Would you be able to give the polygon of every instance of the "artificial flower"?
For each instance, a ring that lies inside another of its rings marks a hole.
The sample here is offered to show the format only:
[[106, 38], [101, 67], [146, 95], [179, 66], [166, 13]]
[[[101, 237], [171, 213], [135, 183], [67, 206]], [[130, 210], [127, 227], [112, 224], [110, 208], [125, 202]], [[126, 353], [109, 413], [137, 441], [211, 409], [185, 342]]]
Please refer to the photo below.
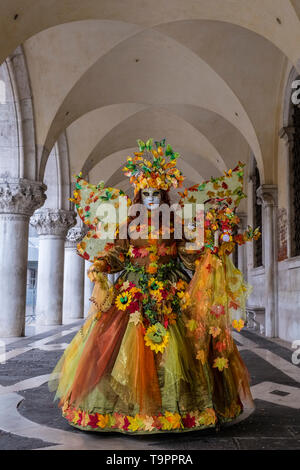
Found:
[[158, 268], [158, 266], [156, 264], [150, 263], [147, 267], [146, 269], [148, 273], [153, 274], [155, 274], [157, 272]]
[[145, 344], [150, 347], [150, 349], [156, 352], [156, 353], [164, 351], [169, 341], [169, 334], [166, 330], [161, 323], [158, 322], [148, 328], [146, 332], [144, 337], [145, 341]]
[[129, 305], [132, 299], [132, 296], [130, 292], [126, 292], [126, 291], [117, 296], [115, 303], [118, 309], [121, 310], [125, 311]]

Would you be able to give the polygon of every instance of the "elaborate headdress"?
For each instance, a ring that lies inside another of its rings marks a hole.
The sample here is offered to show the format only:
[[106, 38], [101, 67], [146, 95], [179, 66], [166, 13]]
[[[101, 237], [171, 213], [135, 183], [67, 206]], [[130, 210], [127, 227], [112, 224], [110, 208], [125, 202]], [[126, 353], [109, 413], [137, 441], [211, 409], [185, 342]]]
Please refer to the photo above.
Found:
[[136, 195], [140, 189], [151, 187], [164, 190], [168, 190], [172, 187], [181, 187], [184, 177], [178, 168], [176, 168], [177, 158], [181, 155], [177, 152], [174, 152], [170, 145], [166, 145], [166, 138], [159, 142], [155, 141], [153, 146], [153, 139], [151, 138], [144, 142], [141, 140], [137, 140], [139, 151], [134, 153], [135, 157], [128, 157], [126, 167], [122, 168], [126, 176], [130, 177], [130, 183], [134, 185], [134, 194]]

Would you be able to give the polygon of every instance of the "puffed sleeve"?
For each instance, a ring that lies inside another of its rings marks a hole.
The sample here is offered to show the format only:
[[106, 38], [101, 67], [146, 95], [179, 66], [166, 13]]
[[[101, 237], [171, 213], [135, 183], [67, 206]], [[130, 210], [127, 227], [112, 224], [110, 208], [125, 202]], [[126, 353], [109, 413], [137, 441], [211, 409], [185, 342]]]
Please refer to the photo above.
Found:
[[117, 239], [112, 243], [108, 243], [103, 251], [99, 253], [98, 260], [102, 260], [106, 262], [106, 264], [104, 272], [111, 273], [111, 274], [116, 273], [123, 270], [125, 266], [126, 257], [129, 247], [129, 239]]
[[195, 262], [200, 258], [201, 254], [202, 253], [198, 250], [190, 250], [186, 248], [186, 242], [188, 242], [185, 239], [181, 240], [177, 243], [177, 249], [178, 255], [184, 266], [188, 269], [192, 271], [195, 271]]

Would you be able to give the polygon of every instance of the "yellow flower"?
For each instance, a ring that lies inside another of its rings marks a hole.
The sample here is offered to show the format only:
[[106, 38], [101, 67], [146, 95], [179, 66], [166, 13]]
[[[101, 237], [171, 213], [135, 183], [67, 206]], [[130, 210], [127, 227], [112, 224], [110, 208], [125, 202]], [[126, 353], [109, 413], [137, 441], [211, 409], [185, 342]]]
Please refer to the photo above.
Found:
[[227, 359], [223, 357], [217, 357], [214, 361], [213, 366], [214, 368], [218, 368], [219, 371], [223, 371], [224, 368], [228, 368], [228, 359]]
[[123, 293], [118, 295], [116, 299], [115, 303], [118, 309], [121, 310], [125, 311], [132, 299], [132, 296], [130, 292], [123, 292]]
[[244, 326], [244, 321], [241, 319], [240, 318], [237, 322], [236, 318], [234, 321], [233, 319], [232, 325], [237, 331], [241, 331], [241, 330]]
[[149, 286], [151, 292], [154, 291], [154, 292], [163, 288], [163, 283], [161, 281], [157, 281], [154, 277], [151, 277], [148, 282], [148, 286]]
[[169, 341], [169, 334], [165, 329], [160, 323], [156, 323], [148, 328], [144, 337], [145, 343], [152, 350], [156, 352], [156, 353], [160, 352], [162, 353], [165, 349]]

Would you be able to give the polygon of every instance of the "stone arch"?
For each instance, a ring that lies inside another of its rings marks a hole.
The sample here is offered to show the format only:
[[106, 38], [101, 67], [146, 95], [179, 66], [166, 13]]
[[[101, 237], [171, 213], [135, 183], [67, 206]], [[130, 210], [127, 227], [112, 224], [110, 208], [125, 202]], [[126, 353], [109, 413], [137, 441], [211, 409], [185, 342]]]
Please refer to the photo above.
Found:
[[69, 200], [71, 193], [71, 183], [70, 172], [69, 151], [66, 133], [63, 132], [53, 147], [49, 155], [45, 168], [44, 177], [44, 181], [47, 186], [47, 199], [45, 204], [45, 208], [69, 210], [71, 209], [71, 204]]
[[15, 153], [14, 157], [18, 162], [18, 171], [14, 170], [14, 176], [34, 180], [37, 178], [37, 171], [34, 116], [33, 103], [29, 76], [25, 58], [22, 47], [20, 45], [12, 55], [7, 58], [5, 62], [9, 79], [12, 95], [17, 132], [15, 147]]
[[0, 173], [2, 177], [18, 177], [20, 174], [20, 164], [18, 140], [18, 131], [17, 118], [13, 91], [7, 60], [0, 67]]

